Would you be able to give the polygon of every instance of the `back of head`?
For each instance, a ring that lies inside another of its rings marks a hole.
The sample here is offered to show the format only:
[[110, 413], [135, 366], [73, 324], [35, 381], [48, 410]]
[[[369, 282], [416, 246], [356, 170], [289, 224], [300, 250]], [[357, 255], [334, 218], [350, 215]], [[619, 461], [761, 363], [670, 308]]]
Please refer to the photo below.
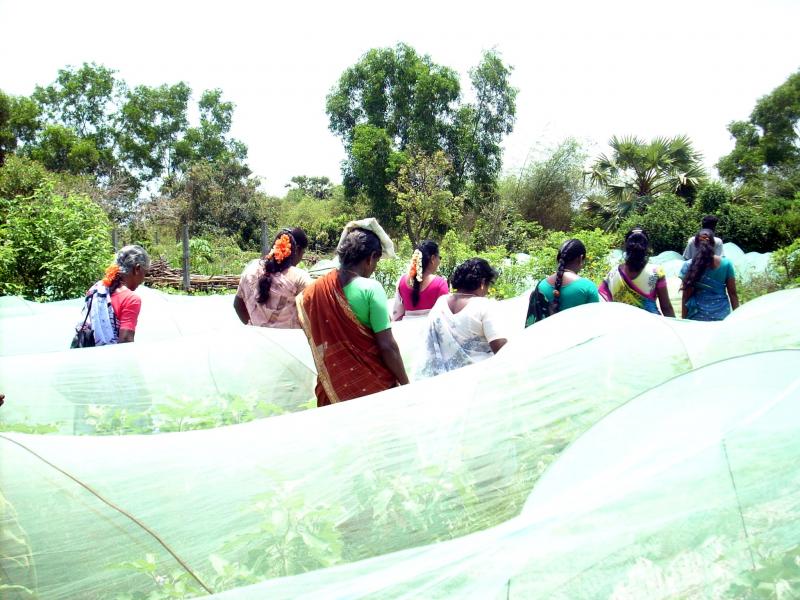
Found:
[[349, 232], [344, 238], [337, 249], [337, 254], [342, 267], [351, 267], [356, 265], [376, 253], [380, 256], [382, 255], [382, 246], [380, 240], [376, 234], [371, 231], [360, 228], [356, 228]]
[[432, 258], [439, 255], [439, 247], [437, 243], [431, 240], [425, 240], [416, 247], [416, 250], [419, 250], [422, 256], [422, 269], [425, 270], [430, 263]]
[[272, 281], [272, 274], [282, 272], [297, 263], [305, 247], [297, 238], [295, 233], [299, 232], [307, 247], [307, 239], [303, 230], [298, 228], [292, 229], [284, 228], [277, 233], [270, 251], [262, 260], [263, 272], [259, 278], [257, 302], [264, 305], [268, 300]]
[[135, 267], [139, 266], [145, 269], [149, 269], [150, 263], [150, 259], [148, 254], [145, 249], [138, 245], [126, 245], [117, 252], [115, 262], [120, 268], [121, 273], [131, 273]]
[[421, 283], [423, 279], [424, 272], [428, 267], [434, 257], [439, 255], [439, 248], [437, 243], [431, 240], [425, 240], [416, 246], [415, 250], [412, 255], [411, 263], [409, 267], [408, 282], [412, 289], [411, 297], [412, 307], [416, 307], [419, 302], [420, 297]]
[[480, 287], [484, 282], [487, 286], [494, 282], [497, 278], [498, 274], [486, 260], [477, 257], [469, 259], [456, 267], [450, 277], [450, 283], [454, 289], [466, 292], [472, 292]]
[[582, 241], [576, 238], [571, 238], [562, 243], [557, 255], [557, 259], [559, 263], [568, 264], [580, 257], [586, 255], [586, 248]]
[[644, 231], [640, 228], [634, 228], [626, 234], [624, 243], [625, 263], [632, 271], [640, 272], [647, 265], [649, 246], [649, 239]]
[[560, 309], [560, 296], [564, 272], [567, 266], [579, 258], [586, 256], [586, 248], [582, 241], [576, 238], [572, 238], [565, 241], [561, 246], [557, 255], [558, 264], [555, 276], [553, 298], [548, 307], [550, 314], [556, 314]]
[[714, 231], [709, 229], [701, 229], [695, 236], [694, 243], [696, 251], [683, 282], [683, 287], [687, 288], [692, 287], [701, 279], [707, 270], [713, 266], [715, 241], [714, 240]]
[[308, 239], [306, 234], [303, 228], [295, 227], [288, 230], [291, 234], [300, 250], [305, 251], [308, 247]]
[[116, 253], [114, 263], [107, 268], [102, 283], [112, 293], [119, 288], [123, 281], [123, 276], [132, 273], [137, 266], [140, 267], [146, 271], [150, 266], [150, 258], [147, 252], [140, 245], [127, 245], [122, 248]]
[[718, 221], [718, 217], [711, 215], [707, 215], [702, 218], [701, 225], [701, 229], [707, 229], [715, 232]]

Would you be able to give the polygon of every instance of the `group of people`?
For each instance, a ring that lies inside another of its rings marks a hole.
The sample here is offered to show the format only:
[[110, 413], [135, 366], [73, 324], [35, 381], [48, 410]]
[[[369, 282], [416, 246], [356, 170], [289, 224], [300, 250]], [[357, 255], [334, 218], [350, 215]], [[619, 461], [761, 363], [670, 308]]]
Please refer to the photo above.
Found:
[[[307, 246], [307, 237], [299, 227], [280, 231], [269, 254], [245, 267], [233, 306], [243, 323], [274, 327], [301, 327], [307, 335], [318, 372], [316, 392], [319, 407], [407, 384], [409, 377], [391, 328], [392, 320], [427, 318], [423, 349], [413, 371], [416, 379], [438, 375], [488, 358], [502, 349], [508, 338], [504, 317], [487, 293], [498, 274], [486, 260], [473, 257], [455, 268], [449, 281], [436, 273], [441, 260], [437, 243], [426, 239], [415, 248], [407, 271], [397, 282], [391, 315], [387, 297], [380, 283], [371, 277], [384, 254], [394, 255], [390, 240], [374, 219], [346, 228], [337, 250], [339, 266], [314, 282], [298, 265]], [[586, 247], [579, 239], [566, 240], [558, 252], [556, 272], [538, 282], [530, 295], [526, 326], [575, 306], [602, 300], [629, 304], [659, 315], [676, 316], [670, 301], [665, 273], [660, 266], [648, 263], [649, 239], [644, 231], [637, 227], [625, 235], [623, 264], [611, 269], [599, 287], [579, 274], [586, 260]], [[733, 268], [729, 260], [720, 256], [721, 244], [707, 224], [688, 242], [688, 258], [681, 270], [683, 319], [720, 320], [738, 306]]]
[[[256, 326], [304, 329], [318, 370], [317, 405], [321, 406], [355, 398], [408, 383], [409, 377], [390, 325], [393, 320], [427, 318], [423, 350], [414, 370], [415, 378], [429, 377], [482, 361], [500, 351], [507, 341], [506, 320], [487, 294], [499, 274], [486, 260], [474, 257], [457, 266], [448, 280], [436, 273], [441, 260], [437, 243], [427, 240], [415, 247], [408, 270], [397, 282], [392, 312], [382, 285], [372, 277], [383, 254], [394, 255], [392, 243], [374, 218], [348, 224], [336, 249], [340, 265], [315, 281], [298, 266], [309, 243], [306, 234], [300, 227], [279, 230], [268, 254], [247, 264], [242, 274], [232, 306], [242, 323]], [[623, 263], [611, 269], [599, 287], [579, 274], [586, 260], [586, 246], [578, 239], [568, 239], [558, 250], [556, 271], [538, 282], [530, 294], [525, 326], [570, 308], [602, 300], [629, 304], [659, 315], [675, 317], [662, 267], [648, 263], [649, 239], [644, 231], [637, 227], [625, 235]], [[699, 232], [688, 241], [680, 274], [682, 283], [681, 317], [703, 321], [720, 320], [739, 306], [732, 262], [722, 255], [722, 243], [714, 234], [715, 217], [706, 217]], [[144, 248], [132, 244], [121, 249], [104, 277], [87, 292], [84, 321], [92, 324], [96, 345], [133, 342], [141, 301], [134, 291], [143, 281], [151, 262]]]

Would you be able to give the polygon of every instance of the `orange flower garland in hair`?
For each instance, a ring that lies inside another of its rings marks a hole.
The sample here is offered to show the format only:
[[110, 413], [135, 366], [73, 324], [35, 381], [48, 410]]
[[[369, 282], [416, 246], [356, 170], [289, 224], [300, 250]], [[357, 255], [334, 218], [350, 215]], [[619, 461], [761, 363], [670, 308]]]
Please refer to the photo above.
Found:
[[272, 248], [266, 258], [267, 260], [274, 259], [276, 263], [281, 263], [292, 254], [291, 240], [287, 234], [282, 234], [276, 239]]
[[102, 283], [106, 288], [110, 287], [113, 283], [116, 277], [120, 271], [120, 266], [116, 263], [111, 265], [106, 269], [104, 279], [103, 277]]
[[412, 255], [408, 277], [408, 282], [410, 286], [413, 286], [413, 282], [415, 279], [420, 282], [423, 280], [422, 258], [422, 254], [420, 250], [416, 249]]

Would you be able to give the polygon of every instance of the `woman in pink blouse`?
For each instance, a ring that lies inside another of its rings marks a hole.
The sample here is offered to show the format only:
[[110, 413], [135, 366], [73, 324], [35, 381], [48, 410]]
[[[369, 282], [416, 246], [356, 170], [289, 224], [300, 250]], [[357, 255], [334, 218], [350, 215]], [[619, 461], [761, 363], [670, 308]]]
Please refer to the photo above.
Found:
[[426, 316], [439, 297], [449, 293], [449, 286], [446, 278], [435, 274], [440, 264], [439, 248], [435, 242], [427, 240], [420, 243], [414, 251], [409, 268], [409, 272], [401, 277], [397, 285], [397, 291], [394, 303], [393, 320], [397, 321], [405, 317]]

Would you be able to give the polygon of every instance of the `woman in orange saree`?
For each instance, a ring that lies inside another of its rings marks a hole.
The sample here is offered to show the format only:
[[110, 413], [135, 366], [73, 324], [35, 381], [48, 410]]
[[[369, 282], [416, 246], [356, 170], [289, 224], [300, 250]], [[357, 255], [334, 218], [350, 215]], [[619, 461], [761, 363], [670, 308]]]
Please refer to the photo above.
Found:
[[385, 390], [408, 381], [400, 352], [391, 330], [386, 294], [379, 282], [370, 278], [382, 254], [380, 238], [371, 231], [356, 227], [345, 236], [338, 249], [341, 267], [330, 272], [305, 289], [296, 299], [299, 319], [311, 347], [318, 374], [316, 393], [318, 407], [352, 399]]

